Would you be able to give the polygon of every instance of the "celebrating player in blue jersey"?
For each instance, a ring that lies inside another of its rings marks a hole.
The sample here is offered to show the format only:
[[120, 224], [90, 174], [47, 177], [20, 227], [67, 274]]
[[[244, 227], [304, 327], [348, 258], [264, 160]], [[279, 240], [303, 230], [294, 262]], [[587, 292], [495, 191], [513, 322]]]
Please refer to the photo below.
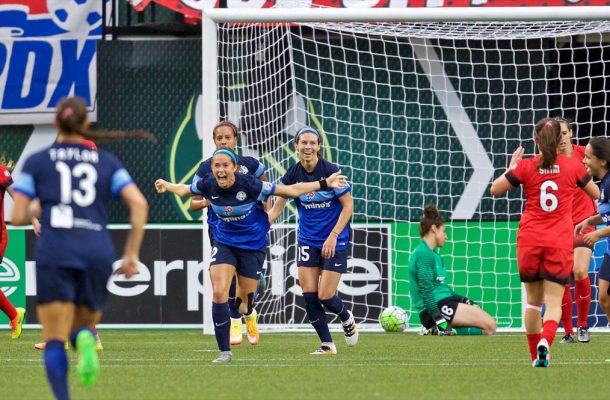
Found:
[[[213, 130], [213, 138], [216, 148], [226, 147], [235, 152], [237, 144], [238, 131], [236, 126], [228, 120], [217, 123]], [[231, 283], [229, 294], [229, 307], [231, 316], [230, 345], [237, 345], [241, 343], [243, 334], [242, 323], [242, 314], [235, 308], [236, 291], [236, 278], [234, 277]], [[265, 172], [265, 167], [259, 161], [252, 157], [238, 155], [239, 172], [247, 175], [251, 175], [262, 181], [268, 181]], [[196, 195], [191, 198], [190, 207], [192, 211], [200, 210], [208, 206], [207, 220], [209, 227], [210, 242], [212, 246], [214, 241], [213, 234], [213, 230], [218, 222], [218, 218], [211, 207], [209, 201], [202, 196]], [[258, 344], [260, 337], [257, 322], [257, 311], [253, 308], [249, 314], [245, 315], [247, 337], [250, 344], [254, 345]], [[212, 157], [201, 163], [194, 176], [191, 184], [195, 186], [197, 182], [212, 172], [211, 167]], [[255, 297], [262, 295], [261, 288], [264, 288], [265, 279], [262, 273], [256, 293]]]
[[[323, 306], [340, 317], [348, 346], [356, 346], [358, 339], [358, 331], [352, 314], [337, 295], [337, 289], [342, 273], [347, 272], [347, 261], [350, 232], [349, 222], [353, 212], [353, 201], [350, 185], [333, 191], [326, 188], [309, 192], [295, 199], [299, 215], [297, 260], [299, 283], [302, 289], [307, 314], [321, 341], [321, 346], [310, 354], [336, 354], [336, 347], [330, 334]], [[318, 156], [321, 145], [320, 136], [316, 128], [304, 127], [298, 131], [295, 137], [295, 145], [300, 157], [300, 162], [292, 166], [281, 179], [283, 184], [292, 184], [298, 182], [315, 182], [325, 179], [340, 169], [336, 166]], [[272, 223], [280, 214], [287, 200], [279, 196], [269, 214], [269, 219]]]
[[601, 190], [600, 197], [598, 201], [598, 214], [590, 217], [578, 224], [575, 228], [575, 235], [578, 236], [590, 226], [595, 226], [606, 223], [606, 227], [586, 234], [583, 239], [587, 245], [592, 246], [603, 237], [607, 237], [608, 245], [598, 276], [598, 298], [600, 306], [604, 309], [609, 321], [610, 319], [610, 172], [610, 139], [606, 137], [594, 137], [589, 142], [585, 149], [585, 154], [584, 163], [589, 174], [601, 180]]
[[228, 148], [220, 148], [215, 151], [212, 160], [212, 174], [190, 186], [170, 183], [160, 179], [154, 183], [158, 193], [171, 192], [184, 196], [191, 194], [199, 194], [210, 200], [212, 209], [219, 218], [218, 223], [213, 231], [214, 239], [210, 263], [210, 272], [213, 294], [212, 314], [217, 342], [221, 353], [213, 362], [218, 363], [229, 363], [232, 358], [229, 339], [230, 319], [228, 301], [228, 293], [232, 278], [237, 273], [239, 286], [243, 295], [239, 293], [236, 302], [237, 308], [248, 312], [254, 307], [254, 295], [266, 254], [267, 238], [269, 227], [269, 220], [261, 203], [274, 193], [281, 196], [294, 197], [326, 187], [341, 189], [347, 185], [346, 178], [338, 171], [324, 180], [286, 186], [258, 180], [252, 176], [238, 173], [238, 159], [236, 154]]
[[108, 204], [112, 197], [120, 197], [129, 208], [132, 228], [125, 245], [121, 265], [117, 271], [129, 277], [136, 273], [139, 253], [143, 237], [148, 207], [147, 202], [121, 163], [111, 154], [90, 149], [81, 142], [89, 126], [84, 100], [76, 98], [67, 98], [58, 105], [55, 122], [59, 132], [56, 143], [28, 158], [15, 185], [15, 202], [12, 214], [12, 223], [16, 225], [28, 225], [32, 217], [40, 214], [41, 234], [36, 243], [37, 314], [43, 329], [43, 336], [46, 343], [44, 358], [48, 380], [56, 398], [62, 400], [69, 399], [67, 376], [68, 362], [63, 342], [69, 339], [79, 352], [77, 373], [84, 386], [92, 386], [99, 374], [99, 364], [95, 348], [95, 339], [92, 329], [100, 320], [107, 291], [106, 287], [116, 256], [111, 238], [106, 228], [108, 221]]

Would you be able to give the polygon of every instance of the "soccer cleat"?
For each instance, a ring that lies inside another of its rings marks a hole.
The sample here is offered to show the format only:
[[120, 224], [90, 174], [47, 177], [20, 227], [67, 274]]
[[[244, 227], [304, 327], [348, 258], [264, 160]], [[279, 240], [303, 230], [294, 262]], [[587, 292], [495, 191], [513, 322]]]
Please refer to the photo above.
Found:
[[566, 335], [565, 335], [560, 342], [561, 343], [576, 343], [576, 341], [573, 335], [571, 333]]
[[9, 323], [12, 332], [11, 337], [13, 339], [18, 339], [21, 335], [23, 322], [24, 322], [26, 312], [24, 308], [20, 307], [16, 307], [17, 315], [13, 320], [12, 319]]
[[546, 339], [541, 339], [537, 346], [537, 357], [534, 361], [532, 365], [535, 367], [549, 367], [550, 359], [550, 349], [548, 343]]
[[359, 335], [357, 326], [354, 319], [353, 314], [348, 310], [350, 317], [347, 322], [342, 322], [342, 325], [346, 342], [349, 347], [357, 345]]
[[586, 343], [590, 342], [589, 329], [588, 327], [578, 327], [577, 329], [578, 341], [581, 343]]
[[247, 336], [248, 340], [251, 345], [257, 345], [259, 342], [260, 336], [258, 328], [257, 319], [257, 312], [253, 309], [251, 314], [249, 316], [245, 316]]
[[227, 364], [231, 362], [232, 360], [232, 355], [231, 351], [221, 351], [218, 357], [212, 361], [213, 363], [218, 364]]
[[230, 344], [233, 345], [239, 345], [242, 341], [242, 335], [243, 337], [242, 328], [242, 322], [241, 318], [237, 319], [235, 319], [231, 318], [230, 335]]
[[81, 330], [76, 337], [76, 345], [79, 355], [79, 360], [76, 369], [79, 378], [83, 386], [88, 387], [92, 386], [95, 383], [99, 376], [100, 370], [100, 366], [95, 347], [96, 345], [96, 339], [90, 330]]
[[312, 355], [332, 355], [337, 354], [337, 352], [335, 344], [331, 342], [330, 343], [326, 342], [323, 342], [319, 348], [313, 352], [309, 353]]
[[104, 348], [102, 344], [101, 340], [99, 336], [99, 334], [95, 334], [95, 350], [98, 351], [103, 350]]
[[46, 342], [39, 342], [41, 343], [36, 343], [34, 346], [35, 349], [40, 350], [45, 350], [46, 346]]

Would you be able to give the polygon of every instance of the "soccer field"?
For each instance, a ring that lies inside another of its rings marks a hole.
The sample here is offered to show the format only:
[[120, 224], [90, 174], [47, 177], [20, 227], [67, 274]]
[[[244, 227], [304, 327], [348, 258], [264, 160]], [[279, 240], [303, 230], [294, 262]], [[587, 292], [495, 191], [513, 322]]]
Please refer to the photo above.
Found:
[[[341, 335], [334, 334], [338, 349], [337, 356], [314, 356], [307, 354], [316, 348], [317, 340], [314, 334], [263, 334], [259, 346], [252, 346], [245, 342], [233, 347], [234, 361], [229, 365], [215, 365], [210, 362], [217, 354], [214, 336], [204, 336], [198, 331], [134, 331], [102, 330], [101, 335], [105, 349], [100, 352], [102, 373], [96, 385], [90, 389], [81, 388], [74, 373], [75, 353], [71, 350], [69, 356], [71, 365], [70, 384], [74, 399], [160, 399], [347, 399], [396, 398], [471, 399], [476, 398], [499, 399], [529, 399], [606, 398], [610, 371], [610, 335], [594, 332], [590, 344], [555, 344], [552, 349], [554, 358], [549, 369], [529, 367], [524, 335], [520, 334], [500, 334], [494, 337], [421, 337], [413, 333], [384, 334], [378, 333], [362, 333], [357, 347], [347, 348]], [[33, 349], [33, 345], [40, 337], [40, 332], [28, 330], [19, 341], [12, 341], [4, 334], [0, 340], [0, 380], [5, 395], [11, 393], [11, 398], [44, 400], [53, 398], [47, 385], [40, 352]]]

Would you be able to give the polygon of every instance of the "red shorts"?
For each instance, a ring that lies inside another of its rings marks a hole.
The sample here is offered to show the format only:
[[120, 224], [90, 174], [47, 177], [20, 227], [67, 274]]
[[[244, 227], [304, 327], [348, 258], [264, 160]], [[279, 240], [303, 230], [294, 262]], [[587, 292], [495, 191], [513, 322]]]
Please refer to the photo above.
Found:
[[523, 282], [533, 282], [541, 280], [547, 280], [563, 284], [569, 283], [573, 266], [573, 249], [564, 249], [547, 247], [525, 246], [517, 246], [517, 257], [520, 279]]
[[583, 239], [585, 235], [596, 230], [596, 226], [590, 226], [583, 230], [583, 232], [579, 236], [574, 238], [573, 247], [574, 249], [578, 247], [585, 247], [590, 249], [593, 250], [594, 246], [590, 246], [586, 244], [585, 243]]

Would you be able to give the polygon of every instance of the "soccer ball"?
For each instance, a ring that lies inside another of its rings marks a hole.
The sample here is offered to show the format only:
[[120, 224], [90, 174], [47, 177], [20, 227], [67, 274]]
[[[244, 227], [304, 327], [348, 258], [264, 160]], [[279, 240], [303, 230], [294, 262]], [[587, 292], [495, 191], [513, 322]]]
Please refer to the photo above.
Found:
[[[100, 0], [47, 0], [47, 7], [54, 23], [62, 29], [72, 34], [78, 34], [88, 36], [88, 33], [102, 25], [102, 8]], [[104, 0], [104, 6], [108, 0]], [[83, 32], [83, 28], [88, 31]]]
[[405, 311], [401, 308], [396, 306], [392, 306], [385, 309], [381, 314], [379, 320], [382, 327], [386, 332], [400, 332], [406, 330], [407, 319], [407, 315]]

